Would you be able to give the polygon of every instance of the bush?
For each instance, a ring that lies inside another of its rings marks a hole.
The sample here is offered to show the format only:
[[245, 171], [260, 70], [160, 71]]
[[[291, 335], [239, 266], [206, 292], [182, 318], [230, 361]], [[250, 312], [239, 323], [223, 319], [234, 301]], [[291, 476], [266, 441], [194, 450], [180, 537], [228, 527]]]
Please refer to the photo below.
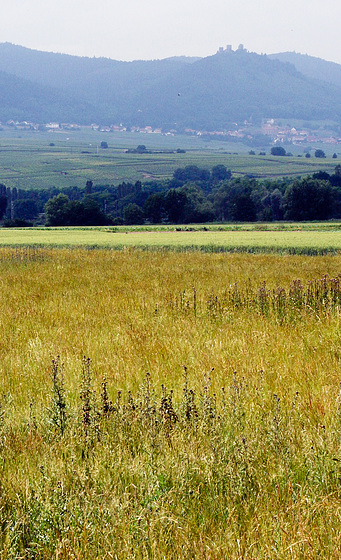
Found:
[[28, 221], [16, 218], [17, 219], [9, 220], [5, 220], [3, 224], [3, 226], [9, 228], [14, 227], [33, 227], [33, 223]]
[[119, 217], [115, 217], [112, 221], [112, 225], [117, 226], [123, 225], [124, 223], [124, 222], [123, 218]]
[[286, 150], [281, 146], [275, 146], [271, 148], [271, 155], [278, 156], [285, 156], [286, 154]]

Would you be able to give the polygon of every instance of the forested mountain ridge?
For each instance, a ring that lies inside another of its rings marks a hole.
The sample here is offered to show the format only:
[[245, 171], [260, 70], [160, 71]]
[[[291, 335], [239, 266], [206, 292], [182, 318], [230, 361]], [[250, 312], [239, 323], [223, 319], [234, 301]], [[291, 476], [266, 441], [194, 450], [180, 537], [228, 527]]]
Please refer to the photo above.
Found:
[[287, 62], [294, 65], [297, 70], [305, 76], [333, 84], [341, 88], [341, 65], [336, 63], [324, 60], [320, 58], [294, 52], [283, 52], [280, 53], [269, 55], [269, 58], [279, 60], [282, 62]]
[[0, 121], [5, 122], [12, 119], [19, 121], [30, 121], [40, 123], [47, 122], [54, 120], [66, 122], [71, 121], [82, 121], [85, 113], [88, 119], [91, 115], [93, 121], [100, 116], [99, 111], [84, 100], [75, 98], [48, 86], [41, 85], [29, 80], [9, 74], [0, 70]]
[[181, 131], [187, 128], [199, 130], [218, 130], [229, 129], [233, 123], [248, 120], [257, 124], [264, 118], [332, 119], [341, 122], [341, 86], [313, 79], [302, 74], [291, 64], [246, 51], [225, 52], [204, 58], [175, 57], [162, 60], [122, 62], [104, 58], [90, 58], [37, 51], [3, 42], [0, 46], [0, 93], [2, 104], [0, 119], [34, 120], [38, 122], [54, 121], [109, 124], [122, 123], [126, 126], [150, 126]]

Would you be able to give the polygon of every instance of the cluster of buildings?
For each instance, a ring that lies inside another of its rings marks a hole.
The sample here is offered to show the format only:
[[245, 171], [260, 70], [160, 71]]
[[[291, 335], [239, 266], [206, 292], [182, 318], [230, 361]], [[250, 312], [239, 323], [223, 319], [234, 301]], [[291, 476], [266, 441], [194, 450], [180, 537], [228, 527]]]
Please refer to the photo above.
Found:
[[[115, 132], [127, 132], [128, 128], [121, 124], [108, 126], [104, 125], [99, 125], [94, 123], [89, 126], [81, 125], [74, 123], [65, 123], [51, 122], [43, 124], [39, 124], [27, 121], [18, 121], [10, 120], [5, 123], [0, 123], [0, 128], [12, 128], [16, 130], [39, 131], [50, 131], [59, 132], [64, 131], [91, 130], [110, 133]], [[162, 134], [162, 128], [154, 128], [150, 126], [140, 127], [134, 126], [129, 128], [129, 132], [135, 132], [145, 134]]]
[[240, 126], [235, 122], [235, 128], [230, 130], [200, 131], [188, 128], [184, 131], [188, 134], [200, 136], [207, 136], [234, 141], [241, 141], [245, 143], [252, 143], [255, 138], [264, 137], [264, 144], [281, 144], [306, 145], [318, 143], [333, 145], [341, 144], [341, 136], [328, 129], [322, 128], [318, 129], [298, 128], [288, 125], [283, 125], [274, 119], [264, 119], [260, 127], [256, 127], [251, 123], [246, 121]]
[[48, 131], [59, 131], [63, 130], [67, 131], [80, 130], [81, 126], [77, 124], [73, 123], [61, 123], [53, 122], [42, 124], [38, 124], [33, 122], [27, 121], [18, 121], [10, 120], [5, 123], [0, 123], [0, 128], [12, 128], [16, 130], [39, 131], [47, 130]]
[[262, 134], [270, 137], [273, 143], [291, 144], [298, 145], [319, 142], [326, 144], [334, 145], [341, 144], [341, 137], [332, 133], [330, 130], [322, 129], [315, 130], [311, 129], [300, 129], [287, 125], [283, 125], [274, 119], [267, 119], [263, 121], [261, 129]]
[[[96, 124], [92, 124], [91, 129], [96, 131], [103, 132], [127, 132], [127, 127], [123, 126], [122, 124], [118, 125], [102, 126]], [[129, 128], [129, 132], [134, 132], [146, 134], [162, 134], [162, 128], [154, 128], [150, 126], [141, 127], [133, 126]]]

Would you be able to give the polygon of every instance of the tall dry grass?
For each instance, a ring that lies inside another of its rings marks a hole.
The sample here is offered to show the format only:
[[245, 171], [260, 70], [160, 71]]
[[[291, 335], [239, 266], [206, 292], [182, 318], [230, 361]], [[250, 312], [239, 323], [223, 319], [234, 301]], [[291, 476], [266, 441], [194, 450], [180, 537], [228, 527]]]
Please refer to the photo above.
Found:
[[[0, 558], [340, 558], [340, 484], [341, 476], [340, 349], [339, 302], [326, 295], [319, 306], [296, 303], [290, 291], [294, 281], [300, 279], [305, 294], [312, 279], [337, 278], [341, 270], [340, 256], [308, 257], [124, 251], [40, 250], [5, 250], [0, 250], [0, 405]], [[279, 287], [286, 292], [285, 313], [279, 313], [271, 300]], [[237, 291], [241, 299], [249, 295], [253, 305], [238, 305], [228, 295]], [[266, 290], [269, 305], [263, 306], [262, 291]]]

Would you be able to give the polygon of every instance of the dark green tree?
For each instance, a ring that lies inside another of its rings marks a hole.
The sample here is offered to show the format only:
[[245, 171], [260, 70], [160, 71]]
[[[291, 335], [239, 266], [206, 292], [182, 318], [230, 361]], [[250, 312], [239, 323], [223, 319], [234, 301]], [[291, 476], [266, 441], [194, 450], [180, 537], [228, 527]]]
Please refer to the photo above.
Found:
[[264, 197], [264, 193], [259, 192], [258, 186], [254, 180], [244, 179], [236, 179], [230, 182], [224, 182], [215, 194], [213, 203], [217, 219], [224, 221], [255, 221], [257, 216], [257, 210], [260, 211], [262, 209], [257, 207], [260, 203], [260, 199]]
[[90, 196], [85, 196], [81, 203], [83, 207], [83, 224], [91, 226], [101, 225], [105, 225], [108, 221], [105, 215], [101, 210], [99, 203]]
[[213, 207], [215, 212], [215, 216], [217, 220], [223, 221], [227, 221], [229, 218], [229, 204], [231, 196], [232, 187], [226, 180], [219, 188], [219, 189], [215, 191], [213, 199]]
[[136, 149], [136, 152], [140, 154], [147, 153], [147, 150], [145, 145], [138, 145]]
[[69, 201], [65, 210], [65, 223], [60, 225], [80, 226], [83, 225], [94, 225], [92, 224], [88, 224], [84, 216], [84, 204], [80, 201]]
[[164, 204], [166, 213], [169, 221], [176, 224], [180, 223], [183, 221], [185, 213], [185, 208], [187, 201], [187, 197], [185, 193], [178, 189], [170, 189], [167, 193], [165, 197], [165, 202]]
[[330, 179], [330, 174], [325, 171], [321, 171], [321, 170], [312, 175], [312, 176], [314, 179], [323, 180], [329, 181]]
[[237, 189], [233, 195], [230, 201], [229, 208], [229, 213], [232, 221], [251, 222], [256, 221], [256, 207], [251, 195], [252, 195], [252, 191], [250, 187], [249, 189]]
[[231, 177], [231, 171], [227, 169], [225, 165], [221, 164], [217, 165], [212, 168], [211, 176], [213, 182], [219, 182], [225, 180], [229, 180]]
[[68, 217], [68, 210], [69, 198], [62, 193], [50, 199], [45, 205], [46, 222], [48, 226], [67, 225]]
[[212, 203], [206, 199], [202, 190], [196, 183], [188, 183], [178, 190], [186, 196], [186, 202], [183, 209], [183, 217], [182, 219], [184, 223], [202, 223], [212, 221], [214, 218], [214, 213]]
[[164, 211], [164, 197], [162, 193], [156, 193], [149, 196], [145, 202], [143, 209], [144, 211], [145, 218], [149, 220], [154, 224], [161, 223], [162, 219], [162, 215]]
[[104, 225], [109, 222], [105, 215], [101, 212], [99, 204], [89, 196], [84, 198], [83, 201], [70, 200], [65, 194], [60, 194], [52, 198], [45, 204], [46, 221], [48, 226], [75, 226], [80, 225], [89, 226]]
[[271, 148], [271, 155], [278, 156], [286, 156], [286, 150], [281, 146], [275, 146]]
[[332, 187], [328, 181], [316, 179], [310, 177], [296, 180], [293, 184], [287, 187], [283, 201], [285, 212], [284, 219], [301, 221], [312, 220], [324, 220], [329, 218], [332, 214], [333, 202], [333, 191]]
[[174, 171], [173, 176], [174, 180], [179, 184], [183, 184], [188, 182], [201, 181], [210, 181], [210, 171], [206, 169], [202, 169], [195, 165], [191, 165], [184, 168], [179, 168]]
[[93, 182], [91, 180], [87, 180], [85, 190], [86, 194], [91, 194], [92, 192]]
[[282, 195], [281, 191], [277, 188], [272, 191], [272, 192], [270, 196], [271, 207], [272, 211], [273, 220], [277, 221], [278, 220], [282, 220], [283, 218], [282, 201]]
[[141, 207], [134, 203], [130, 203], [124, 208], [123, 213], [123, 217], [125, 224], [130, 225], [136, 225], [143, 224], [144, 222], [144, 213]]
[[8, 201], [7, 196], [1, 195], [0, 196], [0, 219], [2, 219], [6, 211]]
[[37, 203], [34, 199], [30, 198], [28, 199], [18, 199], [14, 201], [13, 206], [14, 214], [14, 218], [22, 220], [31, 220], [37, 217], [38, 213], [38, 208]]

